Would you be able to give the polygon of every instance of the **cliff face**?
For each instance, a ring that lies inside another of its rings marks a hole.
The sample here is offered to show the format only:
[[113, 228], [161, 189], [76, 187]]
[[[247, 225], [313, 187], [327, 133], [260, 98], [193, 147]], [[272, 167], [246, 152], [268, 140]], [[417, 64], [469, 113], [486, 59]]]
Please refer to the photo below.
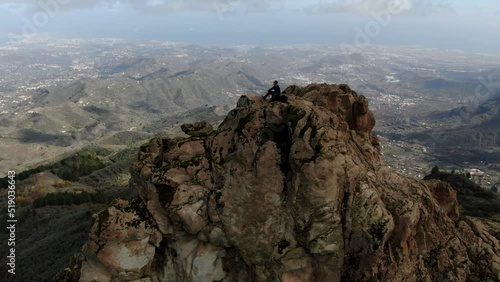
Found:
[[141, 148], [138, 160], [132, 167], [131, 185], [137, 188], [140, 198], [134, 202], [118, 201], [95, 217], [89, 240], [80, 256], [74, 259], [70, 268], [64, 275], [66, 280], [95, 281], [394, 281], [464, 281], [468, 280], [496, 281], [500, 279], [499, 238], [489, 233], [500, 225], [471, 218], [459, 218], [458, 205], [455, 191], [447, 184], [437, 181], [420, 181], [402, 176], [392, 171], [381, 161], [378, 140], [371, 132], [376, 122], [365, 97], [359, 96], [346, 85], [312, 85], [302, 88], [294, 86], [287, 88], [288, 104], [265, 101], [260, 97], [243, 96], [215, 132], [199, 124], [185, 127], [192, 137], [172, 139], [155, 138]]

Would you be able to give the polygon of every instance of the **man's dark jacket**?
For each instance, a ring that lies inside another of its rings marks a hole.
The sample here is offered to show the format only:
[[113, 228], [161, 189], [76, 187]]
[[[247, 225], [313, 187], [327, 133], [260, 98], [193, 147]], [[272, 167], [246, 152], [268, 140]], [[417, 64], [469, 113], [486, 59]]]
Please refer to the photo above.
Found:
[[279, 85], [276, 85], [274, 86], [268, 90], [268, 93], [271, 93], [272, 97], [272, 99], [273, 101], [278, 100], [281, 93]]

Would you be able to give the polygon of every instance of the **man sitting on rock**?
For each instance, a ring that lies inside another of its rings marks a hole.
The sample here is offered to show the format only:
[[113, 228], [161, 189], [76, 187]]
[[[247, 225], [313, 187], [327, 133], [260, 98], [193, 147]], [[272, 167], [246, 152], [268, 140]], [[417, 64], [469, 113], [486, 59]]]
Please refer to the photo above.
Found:
[[279, 88], [278, 81], [274, 81], [274, 86], [268, 90], [267, 94], [264, 97], [264, 99], [268, 99], [266, 98], [271, 95], [272, 97], [272, 101], [274, 102], [276, 101], [285, 102], [287, 101], [283, 101], [282, 97], [280, 97], [281, 93], [280, 86]]

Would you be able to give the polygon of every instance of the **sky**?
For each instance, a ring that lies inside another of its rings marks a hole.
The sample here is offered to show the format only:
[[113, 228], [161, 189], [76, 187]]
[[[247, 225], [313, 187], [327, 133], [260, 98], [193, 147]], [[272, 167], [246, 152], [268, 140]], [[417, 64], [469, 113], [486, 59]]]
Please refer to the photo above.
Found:
[[98, 37], [185, 42], [201, 44], [232, 45], [246, 44], [255, 45], [327, 44], [352, 44], [360, 46], [371, 44], [417, 46], [433, 48], [454, 49], [482, 53], [500, 53], [500, 0], [293, 0], [289, 1], [269, 0], [91, 0], [0, 0], [0, 44], [34, 34], [49, 33], [59, 37], [78, 38], [94, 38]]

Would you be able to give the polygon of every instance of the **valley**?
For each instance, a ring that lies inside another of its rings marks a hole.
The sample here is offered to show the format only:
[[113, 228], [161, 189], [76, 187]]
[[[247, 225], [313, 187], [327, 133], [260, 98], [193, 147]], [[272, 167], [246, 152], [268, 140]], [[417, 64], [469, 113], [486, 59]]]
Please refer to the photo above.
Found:
[[98, 146], [113, 136], [129, 136], [133, 141], [145, 140], [156, 134], [180, 134], [179, 125], [189, 120], [206, 119], [216, 125], [235, 104], [240, 95], [250, 93], [263, 94], [274, 79], [279, 80], [283, 89], [289, 85], [305, 85], [311, 83], [346, 83], [368, 98], [377, 119], [376, 133], [383, 137], [385, 161], [403, 173], [418, 177], [435, 165], [464, 170], [475, 168], [485, 171], [491, 177], [482, 184], [492, 187], [498, 182], [498, 97], [499, 89], [497, 79], [500, 75], [500, 57], [489, 55], [406, 47], [372, 46], [361, 48], [354, 46], [297, 45], [293, 46], [241, 46], [223, 47], [149, 41], [129, 41], [118, 39], [34, 39], [30, 42], [3, 45], [0, 49], [0, 142], [0, 177], [9, 169], [25, 170], [90, 146]]

